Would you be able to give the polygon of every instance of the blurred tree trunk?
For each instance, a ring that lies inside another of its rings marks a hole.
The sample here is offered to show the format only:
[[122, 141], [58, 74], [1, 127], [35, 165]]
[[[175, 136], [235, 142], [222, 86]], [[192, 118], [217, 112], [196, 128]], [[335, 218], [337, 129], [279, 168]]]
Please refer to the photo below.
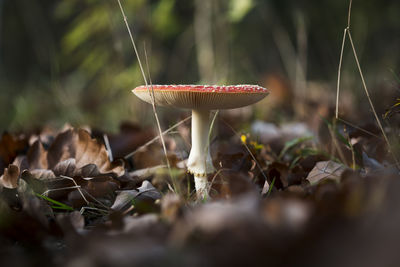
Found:
[[226, 14], [229, 1], [214, 0], [213, 2], [215, 21], [214, 20], [215, 28], [215, 63], [215, 72], [216, 82], [221, 83], [225, 83], [228, 81], [228, 77], [230, 68], [230, 63], [229, 59], [230, 53], [230, 27], [231, 25]]
[[215, 58], [213, 46], [212, 29], [212, 0], [196, 0], [195, 3], [194, 31], [195, 35], [196, 47], [198, 66], [201, 81], [209, 83], [215, 83]]

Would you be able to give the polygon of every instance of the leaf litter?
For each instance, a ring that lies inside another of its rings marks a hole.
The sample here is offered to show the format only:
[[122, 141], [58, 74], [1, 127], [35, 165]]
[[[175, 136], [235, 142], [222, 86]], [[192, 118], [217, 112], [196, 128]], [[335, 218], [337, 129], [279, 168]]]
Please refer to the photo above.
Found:
[[[273, 131], [250, 133], [241, 136], [226, 130], [222, 138], [211, 139], [210, 150], [218, 173], [209, 176], [212, 198], [204, 203], [196, 203], [192, 177], [185, 172], [184, 161], [188, 151], [186, 134], [181, 139], [165, 136], [172, 172], [167, 171], [161, 146], [156, 141], [142, 146], [155, 136], [150, 130], [124, 124], [119, 134], [107, 134], [113, 158], [111, 162], [101, 131], [89, 131], [67, 127], [60, 132], [46, 130], [42, 133], [30, 136], [4, 134], [0, 143], [1, 169], [0, 186], [0, 246], [2, 253], [0, 264], [28, 266], [40, 264], [66, 266], [130, 266], [142, 264], [153, 266], [205, 266], [246, 265], [291, 266], [295, 265], [318, 266], [337, 265], [376, 266], [377, 258], [390, 262], [400, 262], [393, 237], [399, 234], [400, 213], [398, 209], [400, 182], [398, 171], [391, 164], [390, 159], [383, 151], [387, 150], [384, 144], [376, 145], [377, 137], [351, 128], [347, 131], [349, 138], [341, 142], [345, 159], [352, 154], [356, 164], [351, 168], [328, 151], [326, 143], [321, 143], [309, 131], [294, 124], [274, 128], [294, 135], [282, 134], [281, 138]], [[181, 124], [178, 132], [189, 133], [188, 124]], [[123, 157], [139, 148], [139, 152], [128, 158]]]

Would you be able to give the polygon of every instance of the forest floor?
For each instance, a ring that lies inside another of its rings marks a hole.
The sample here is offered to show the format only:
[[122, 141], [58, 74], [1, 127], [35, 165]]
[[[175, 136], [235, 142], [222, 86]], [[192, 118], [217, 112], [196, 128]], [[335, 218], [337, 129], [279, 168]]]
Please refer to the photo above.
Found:
[[398, 242], [400, 237], [400, 176], [394, 160], [378, 128], [370, 125], [361, 130], [338, 123], [323, 121], [320, 133], [314, 133], [303, 123], [276, 125], [259, 121], [253, 123], [248, 133], [239, 134], [233, 131], [224, 120], [218, 118], [210, 149], [217, 172], [209, 176], [211, 199], [197, 201], [192, 176], [186, 172], [185, 163], [190, 145], [190, 120], [185, 121], [166, 135], [165, 139], [170, 170], [165, 166], [165, 155], [155, 132], [129, 123], [122, 124], [119, 134], [108, 134], [92, 129], [74, 129], [67, 126], [61, 130], [45, 128], [37, 131], [14, 134], [4, 132], [0, 141], [0, 266], [143, 266], [383, 266], [399, 266]]

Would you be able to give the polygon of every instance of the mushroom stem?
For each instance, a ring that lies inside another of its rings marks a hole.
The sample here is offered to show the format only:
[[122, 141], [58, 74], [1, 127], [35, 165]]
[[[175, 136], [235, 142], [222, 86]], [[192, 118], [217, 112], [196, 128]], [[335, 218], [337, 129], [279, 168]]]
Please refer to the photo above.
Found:
[[198, 198], [208, 198], [208, 189], [207, 174], [212, 173], [216, 170], [213, 166], [211, 157], [210, 152], [208, 139], [209, 133], [209, 118], [210, 110], [192, 110], [192, 146], [188, 160], [187, 164], [188, 168], [188, 171], [194, 175], [195, 186]]

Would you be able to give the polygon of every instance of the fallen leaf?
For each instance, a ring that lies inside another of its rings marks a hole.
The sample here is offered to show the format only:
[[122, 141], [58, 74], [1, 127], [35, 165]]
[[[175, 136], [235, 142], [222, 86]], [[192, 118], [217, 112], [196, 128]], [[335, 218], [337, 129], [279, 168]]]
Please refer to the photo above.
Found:
[[58, 163], [53, 169], [54, 174], [57, 176], [61, 176], [74, 177], [76, 172], [76, 168], [75, 159], [71, 158], [69, 159], [68, 159]]
[[26, 156], [24, 155], [20, 155], [16, 157], [12, 163], [13, 165], [18, 166], [18, 167], [20, 170], [20, 172], [25, 171], [23, 170], [29, 169], [29, 164]]
[[275, 181], [274, 186], [279, 189], [287, 187], [289, 185], [288, 178], [289, 173], [289, 169], [288, 165], [283, 163], [277, 162], [273, 162], [268, 168], [267, 176], [270, 180], [267, 182], [272, 183], [273, 178]]
[[82, 196], [82, 193], [88, 201], [95, 202], [100, 202], [107, 206], [111, 206], [111, 204], [115, 197], [115, 191], [119, 189], [119, 182], [110, 176], [106, 175], [101, 175], [101, 176], [79, 179], [77, 177], [73, 180], [81, 187], [81, 191], [76, 189], [68, 191], [68, 200], [74, 208], [81, 208], [82, 206], [87, 204], [85, 200]]
[[28, 145], [28, 141], [23, 137], [19, 137], [12, 135], [8, 133], [4, 133], [1, 137], [0, 142], [0, 174], [3, 174], [3, 170], [8, 164], [12, 163], [15, 158], [18, 154], [19, 153], [25, 150]]
[[69, 130], [59, 134], [51, 145], [48, 150], [47, 156], [48, 168], [51, 169], [59, 162], [67, 159], [70, 158], [74, 157], [75, 153], [75, 147], [73, 144], [77, 142], [77, 137], [73, 130], [69, 128]]
[[104, 176], [99, 176], [92, 178], [85, 178], [83, 179], [87, 181], [87, 184], [83, 186], [83, 189], [87, 191], [90, 195], [96, 198], [97, 197], [103, 197], [109, 195], [113, 195], [115, 191], [119, 189], [119, 182], [111, 177], [110, 176], [102, 175]]
[[27, 158], [29, 165], [30, 169], [47, 169], [48, 167], [47, 156], [47, 152], [44, 148], [42, 142], [41, 144], [40, 140], [36, 140], [29, 149], [27, 153]]
[[76, 145], [76, 150], [75, 154], [76, 164], [78, 168], [82, 167], [90, 163], [94, 164], [98, 166], [100, 170], [107, 169], [109, 164], [108, 155], [105, 147], [96, 140], [91, 138], [90, 134], [86, 131], [79, 129], [78, 132], [78, 142]]
[[75, 164], [77, 169], [81, 168], [89, 164], [95, 164], [98, 168], [100, 173], [108, 173], [113, 172], [118, 176], [122, 176], [125, 172], [123, 161], [110, 162], [105, 146], [95, 139], [91, 138], [90, 134], [86, 130], [80, 129], [76, 130], [70, 129], [58, 135], [50, 147], [47, 154], [47, 160], [49, 169], [54, 169], [58, 163], [72, 158], [75, 159]]
[[99, 176], [100, 174], [100, 172], [97, 166], [98, 165], [92, 164], [88, 164], [79, 169], [77, 174], [83, 177], [92, 177]]
[[143, 201], [147, 200], [154, 201], [161, 198], [161, 195], [153, 185], [148, 181], [143, 181], [142, 185], [138, 188], [135, 190], [129, 190], [119, 191], [116, 198], [114, 203], [111, 207], [111, 209], [116, 210], [123, 210], [128, 208], [132, 205], [132, 201], [136, 199], [136, 200]]
[[161, 195], [153, 185], [148, 181], [143, 181], [142, 185], [136, 190], [138, 190], [140, 195], [144, 197], [147, 197], [153, 200], [156, 200], [161, 198]]
[[318, 183], [320, 180], [325, 179], [332, 179], [338, 182], [340, 181], [340, 179], [341, 175], [346, 168], [344, 165], [337, 163], [333, 161], [319, 161], [321, 162], [317, 162], [315, 166], [308, 175], [306, 179], [312, 184]]
[[3, 174], [0, 178], [0, 185], [3, 187], [10, 189], [14, 189], [18, 187], [18, 182], [20, 171], [18, 166], [10, 164], [7, 169], [6, 167]]
[[128, 209], [132, 204], [132, 200], [140, 193], [136, 190], [125, 190], [117, 193], [117, 196], [114, 203], [111, 207], [112, 210], [119, 211]]
[[46, 191], [48, 197], [59, 200], [66, 197], [68, 193], [74, 189], [67, 189], [75, 185], [71, 180], [63, 178], [56, 177], [52, 171], [48, 170], [39, 169], [30, 171], [26, 170], [21, 174], [21, 178], [30, 186], [35, 193], [42, 194]]
[[[23, 171], [21, 175], [21, 179], [26, 182], [33, 191], [37, 193], [42, 193], [47, 189], [44, 183], [40, 178], [36, 178], [30, 171], [26, 170], [24, 171]], [[49, 171], [47, 170], [43, 170], [44, 172]], [[40, 176], [37, 174], [36, 174], [36, 175]]]
[[40, 180], [42, 180], [54, 178], [56, 177], [53, 171], [52, 170], [44, 169], [34, 169], [36, 170], [26, 171], [34, 178]]

